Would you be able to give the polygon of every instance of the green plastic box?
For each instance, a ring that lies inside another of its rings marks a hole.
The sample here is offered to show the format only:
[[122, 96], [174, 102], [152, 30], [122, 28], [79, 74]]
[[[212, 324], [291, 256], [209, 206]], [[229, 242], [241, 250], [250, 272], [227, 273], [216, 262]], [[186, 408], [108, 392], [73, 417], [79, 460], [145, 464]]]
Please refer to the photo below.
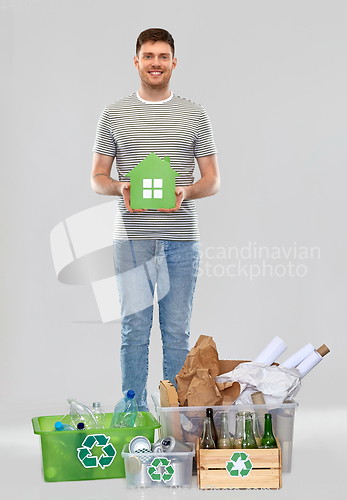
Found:
[[140, 412], [137, 421], [139, 426], [131, 428], [107, 428], [111, 423], [112, 413], [106, 413], [106, 429], [93, 429], [82, 431], [54, 431], [54, 423], [59, 420], [65, 423], [69, 423], [69, 416], [62, 417], [62, 415], [33, 417], [32, 422], [34, 433], [41, 436], [42, 457], [44, 478], [47, 482], [70, 481], [119, 478], [125, 478], [124, 461], [121, 454], [125, 444], [129, 443], [135, 435], [143, 435], [153, 442], [155, 430], [161, 426], [150, 412]]

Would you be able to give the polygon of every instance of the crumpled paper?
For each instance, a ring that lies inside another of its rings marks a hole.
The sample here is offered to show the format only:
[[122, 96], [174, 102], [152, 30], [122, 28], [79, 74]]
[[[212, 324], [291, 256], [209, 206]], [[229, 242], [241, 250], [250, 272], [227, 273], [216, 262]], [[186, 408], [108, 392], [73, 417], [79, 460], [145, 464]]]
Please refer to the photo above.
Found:
[[300, 378], [300, 374], [296, 368], [289, 369], [281, 366], [271, 365], [271, 366], [259, 363], [249, 362], [239, 364], [233, 371], [214, 377], [220, 389], [222, 384], [233, 382], [239, 382], [241, 389], [240, 395], [234, 402], [235, 405], [248, 404], [253, 404], [251, 394], [258, 391], [262, 392], [266, 404], [282, 404], [286, 399], [290, 399], [296, 395], [299, 390], [301, 385]]
[[215, 377], [220, 373], [218, 353], [214, 340], [211, 336], [200, 335], [195, 345], [190, 351], [182, 368], [176, 376], [178, 400], [181, 406], [210, 406], [227, 405], [231, 404], [240, 393], [239, 384], [230, 382], [226, 384], [220, 389], [219, 385], [215, 381]]

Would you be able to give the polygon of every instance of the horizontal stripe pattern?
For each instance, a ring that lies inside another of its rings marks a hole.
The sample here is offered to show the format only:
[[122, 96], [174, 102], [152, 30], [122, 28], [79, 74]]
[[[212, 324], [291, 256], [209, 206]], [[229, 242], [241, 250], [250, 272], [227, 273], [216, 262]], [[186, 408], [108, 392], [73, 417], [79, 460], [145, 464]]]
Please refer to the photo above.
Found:
[[[135, 93], [104, 108], [99, 120], [93, 152], [115, 157], [118, 180], [131, 182], [127, 174], [148, 155], [153, 152], [161, 158], [169, 155], [171, 167], [181, 176], [176, 177], [176, 185], [191, 185], [194, 181], [195, 158], [201, 157], [217, 153], [210, 121], [203, 107], [184, 98], [173, 94], [171, 99], [158, 103], [141, 101]], [[150, 239], [199, 240], [198, 219], [195, 204], [193, 200], [184, 200], [178, 212], [166, 214], [153, 210], [130, 214], [125, 208], [123, 199], [119, 198], [114, 230], [114, 239]]]

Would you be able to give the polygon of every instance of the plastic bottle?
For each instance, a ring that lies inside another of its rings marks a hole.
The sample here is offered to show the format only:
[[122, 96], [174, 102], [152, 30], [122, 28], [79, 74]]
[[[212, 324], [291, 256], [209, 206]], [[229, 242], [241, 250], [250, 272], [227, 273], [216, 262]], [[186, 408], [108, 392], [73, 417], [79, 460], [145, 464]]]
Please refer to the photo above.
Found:
[[105, 429], [106, 419], [105, 412], [101, 409], [100, 404], [100, 402], [94, 402], [93, 405], [92, 411], [96, 420], [101, 428]]
[[134, 398], [135, 394], [133, 390], [128, 390], [126, 395], [117, 403], [114, 411], [110, 426], [111, 428], [118, 427], [133, 427], [137, 416], [138, 411], [137, 404]]
[[91, 410], [86, 406], [78, 402], [74, 399], [68, 399], [70, 406], [70, 412], [71, 420], [73, 425], [77, 430], [77, 425], [79, 422], [83, 422], [86, 429], [99, 429], [100, 427]]
[[61, 421], [57, 421], [56, 423], [55, 421], [55, 430], [58, 431], [64, 431], [75, 430], [72, 426], [67, 424], [63, 424]]

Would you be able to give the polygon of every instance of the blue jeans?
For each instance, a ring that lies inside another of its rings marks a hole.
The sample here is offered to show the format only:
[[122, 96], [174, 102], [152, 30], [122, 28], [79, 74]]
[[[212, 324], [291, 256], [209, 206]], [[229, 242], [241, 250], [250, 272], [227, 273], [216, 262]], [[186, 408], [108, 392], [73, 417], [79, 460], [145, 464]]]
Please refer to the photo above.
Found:
[[182, 367], [189, 351], [190, 323], [193, 299], [199, 264], [199, 243], [194, 241], [142, 240], [114, 240], [114, 263], [122, 316], [121, 349], [122, 391], [135, 390], [135, 397], [140, 411], [148, 411], [147, 400], [147, 390], [149, 342], [153, 316], [153, 300], [156, 285], [159, 309], [159, 318], [163, 350], [163, 380], [169, 380], [176, 386], [175, 377]]

